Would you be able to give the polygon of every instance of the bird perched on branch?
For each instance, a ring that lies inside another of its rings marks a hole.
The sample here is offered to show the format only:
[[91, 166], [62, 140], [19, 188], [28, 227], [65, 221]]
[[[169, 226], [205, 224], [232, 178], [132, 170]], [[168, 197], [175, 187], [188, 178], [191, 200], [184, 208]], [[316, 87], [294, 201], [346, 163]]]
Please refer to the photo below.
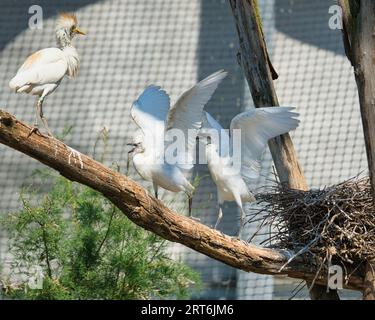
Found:
[[[298, 117], [298, 113], [292, 112], [293, 108], [289, 107], [267, 107], [265, 108], [259, 108], [239, 114], [232, 119], [229, 132], [232, 136], [232, 139], [222, 127], [209, 113], [205, 113], [206, 118], [201, 131], [200, 136], [206, 138], [206, 155], [208, 167], [213, 180], [217, 187], [218, 207], [218, 217], [215, 226], [216, 229], [222, 217], [222, 206], [225, 201], [235, 201], [241, 212], [241, 222], [238, 237], [240, 237], [244, 224], [245, 214], [243, 206], [245, 202], [254, 202], [256, 199], [249, 190], [245, 180], [254, 180], [258, 178], [260, 173], [260, 164], [261, 156], [267, 144], [268, 140], [297, 128], [299, 121], [296, 117]], [[217, 140], [212, 137], [216, 135]], [[233, 134], [237, 131], [238, 135]]]
[[[159, 87], [154, 85], [148, 86], [133, 104], [131, 110], [131, 115], [134, 121], [140, 129], [141, 133], [135, 136], [132, 143], [128, 144], [134, 147], [128, 154], [133, 154], [133, 163], [136, 170], [143, 179], [152, 182], [156, 199], [158, 195], [158, 186], [173, 192], [185, 192], [189, 200], [189, 213], [191, 217], [192, 197], [194, 188], [185, 176], [193, 167], [195, 157], [196, 139], [198, 132], [201, 127], [203, 118], [203, 108], [210, 99], [221, 81], [226, 77], [227, 72], [220, 70], [204, 79], [182, 94], [174, 105], [170, 108], [170, 99], [167, 93]], [[172, 144], [180, 145], [175, 151]], [[173, 142], [173, 137], [177, 137], [177, 141]]]
[[15, 77], [10, 81], [9, 86], [18, 93], [26, 92], [25, 93], [37, 96], [36, 109], [34, 127], [29, 134], [38, 130], [38, 117], [39, 115], [49, 135], [53, 136], [43, 113], [43, 102], [46, 96], [52, 93], [59, 85], [65, 75], [74, 79], [77, 75], [80, 63], [78, 52], [72, 44], [72, 40], [76, 34], [85, 35], [85, 33], [78, 29], [78, 22], [76, 16], [70, 13], [61, 13], [58, 17], [55, 30], [58, 48], [47, 48], [38, 51], [29, 56], [19, 69]]

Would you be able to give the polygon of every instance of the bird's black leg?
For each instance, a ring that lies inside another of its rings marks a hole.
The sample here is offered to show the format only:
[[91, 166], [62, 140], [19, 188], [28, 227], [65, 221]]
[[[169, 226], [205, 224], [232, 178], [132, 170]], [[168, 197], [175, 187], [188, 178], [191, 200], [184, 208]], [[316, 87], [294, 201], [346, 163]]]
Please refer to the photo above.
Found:
[[126, 167], [126, 174], [128, 175], [129, 174], [130, 162], [130, 155], [128, 154], [127, 162]]
[[192, 217], [192, 197], [188, 197], [188, 204], [189, 216]]
[[49, 136], [53, 137], [53, 135], [50, 129], [49, 128], [47, 120], [44, 116], [43, 111], [43, 103], [44, 99], [42, 96], [38, 101], [40, 116], [41, 119], [44, 125], [47, 130]]
[[39, 108], [38, 99], [37, 102], [35, 104], [35, 115], [33, 127], [31, 129], [27, 137], [27, 138], [31, 136], [34, 133], [39, 133], [40, 135], [39, 129], [38, 118], [39, 112], [40, 114]]
[[200, 221], [200, 218], [196, 217], [195, 218], [192, 214], [192, 203], [193, 199], [191, 195], [190, 197], [188, 194], [188, 203], [189, 217], [194, 220], [199, 221]]
[[158, 185], [155, 183], [153, 183], [154, 194], [156, 199], [158, 199]]
[[242, 200], [241, 197], [235, 194], [235, 200], [239, 208], [241, 213], [240, 224], [240, 225], [237, 237], [239, 240], [241, 237], [242, 233], [245, 223], [246, 214], [243, 208]]
[[246, 215], [244, 210], [241, 205], [240, 210], [241, 208], [241, 210], [240, 228], [239, 229], [238, 236], [236, 236], [240, 239], [242, 234], [243, 228], [244, 228]]
[[220, 203], [218, 203], [218, 217], [214, 227], [214, 229], [217, 229], [217, 227], [221, 220], [223, 215], [222, 212], [222, 204]]
[[34, 123], [34, 127], [38, 128], [39, 124], [38, 123], [38, 116], [40, 112], [39, 110], [39, 106], [38, 101], [36, 101], [35, 106], [35, 114]]

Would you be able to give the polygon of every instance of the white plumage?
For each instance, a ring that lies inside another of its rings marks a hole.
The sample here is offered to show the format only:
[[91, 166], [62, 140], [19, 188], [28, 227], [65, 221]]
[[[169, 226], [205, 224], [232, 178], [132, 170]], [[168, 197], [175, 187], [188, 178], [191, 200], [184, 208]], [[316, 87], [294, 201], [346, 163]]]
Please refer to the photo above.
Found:
[[58, 48], [47, 48], [38, 51], [29, 56], [19, 69], [14, 78], [10, 81], [9, 86], [17, 93], [25, 93], [38, 96], [36, 106], [36, 113], [34, 127], [30, 133], [37, 130], [38, 124], [38, 117], [39, 115], [49, 134], [52, 135], [47, 122], [43, 114], [43, 102], [45, 97], [53, 92], [59, 85], [64, 76], [67, 75], [71, 78], [76, 78], [79, 67], [79, 59], [78, 52], [71, 43], [75, 34], [86, 34], [77, 28], [77, 19], [74, 14], [67, 13], [63, 13], [59, 15], [56, 25], [56, 36]]
[[[232, 119], [230, 129], [231, 134], [236, 129], [240, 129], [241, 143], [241, 158], [237, 160], [233, 158], [233, 144], [228, 135], [217, 121], [210, 114], [205, 113], [206, 117], [205, 122], [200, 135], [206, 137], [211, 134], [207, 129], [213, 129], [220, 137], [220, 143], [210, 138], [206, 146], [206, 154], [208, 167], [211, 175], [217, 187], [218, 205], [218, 218], [214, 228], [216, 228], [222, 217], [222, 206], [225, 201], [235, 201], [241, 211], [241, 224], [239, 233], [239, 237], [244, 223], [245, 215], [243, 204], [247, 202], [254, 202], [255, 198], [249, 190], [245, 181], [245, 179], [253, 180], [259, 177], [261, 156], [267, 144], [268, 140], [297, 128], [299, 121], [296, 117], [298, 117], [298, 113], [292, 112], [293, 108], [289, 107], [269, 107], [265, 108], [260, 108], [245, 112], [239, 114]], [[240, 161], [240, 163], [235, 163], [235, 161]]]
[[[191, 200], [194, 188], [184, 175], [184, 170], [192, 169], [194, 157], [196, 141], [196, 137], [201, 126], [203, 118], [203, 108], [215, 91], [220, 82], [224, 79], [227, 74], [225, 71], [221, 70], [204, 79], [182, 94], [175, 104], [170, 108], [170, 100], [168, 94], [158, 86], [152, 85], [146, 88], [136, 101], [133, 104], [131, 110], [131, 116], [140, 129], [141, 133], [136, 135], [131, 144], [135, 147], [130, 152], [134, 152], [133, 159], [133, 163], [136, 170], [144, 180], [152, 181], [156, 197], [158, 197], [158, 186], [173, 192], [182, 191], [186, 193], [189, 199], [189, 212], [191, 215]], [[165, 152], [174, 129], [178, 129], [186, 137], [184, 149], [178, 156], [176, 163], [168, 163], [165, 159]], [[196, 134], [192, 134], [188, 135], [188, 130], [196, 129]]]

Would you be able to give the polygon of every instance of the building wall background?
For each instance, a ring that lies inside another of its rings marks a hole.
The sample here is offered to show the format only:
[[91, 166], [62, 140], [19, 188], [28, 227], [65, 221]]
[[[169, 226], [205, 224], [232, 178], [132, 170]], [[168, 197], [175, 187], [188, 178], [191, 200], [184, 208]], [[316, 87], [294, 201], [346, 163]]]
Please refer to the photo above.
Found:
[[[29, 53], [55, 44], [53, 29], [56, 15], [60, 11], [76, 11], [82, 29], [88, 30], [88, 36], [74, 40], [82, 61], [80, 74], [74, 82], [65, 78], [57, 91], [45, 100], [45, 114], [53, 131], [57, 134], [70, 124], [74, 128], [66, 142], [74, 148], [84, 153], [92, 154], [93, 144], [103, 126], [109, 129], [109, 148], [104, 161], [108, 164], [115, 162], [124, 170], [126, 166], [127, 149], [126, 144], [135, 128], [129, 117], [129, 107], [146, 85], [153, 83], [160, 85], [168, 91], [173, 102], [184, 91], [200, 79], [221, 68], [227, 69], [230, 73], [206, 108], [227, 128], [234, 115], [252, 106], [251, 96], [236, 60], [238, 42], [229, 6], [225, 0], [154, 0], [74, 0], [56, 1], [2, 0], [0, 6], [3, 15], [0, 24], [0, 105], [27, 123], [32, 123], [34, 98], [26, 95], [17, 95], [9, 90], [8, 83]], [[275, 85], [281, 105], [295, 106], [300, 114], [301, 126], [292, 135], [309, 187], [320, 187], [342, 181], [367, 169], [356, 87], [351, 68], [344, 54], [340, 31], [328, 28], [329, 7], [336, 2], [332, 0], [259, 0], [266, 38], [273, 63], [280, 76]], [[221, 298], [254, 299], [289, 298], [298, 282], [280, 278], [250, 274], [236, 270], [174, 243], [170, 249], [175, 257], [181, 257], [202, 273], [206, 288], [200, 298]], [[18, 205], [18, 194], [20, 187], [33, 182], [32, 171], [42, 166], [26, 156], [0, 145], [0, 214], [15, 210]], [[216, 193], [212, 180], [203, 177], [194, 201], [195, 212], [204, 224], [213, 224], [216, 218]], [[238, 227], [239, 214], [233, 204], [226, 204], [221, 230], [233, 235]], [[28, 26], [28, 8], [35, 4], [41, 5], [44, 13], [44, 29], [31, 31]], [[268, 183], [271, 178], [271, 158], [268, 150], [264, 156], [261, 179], [251, 188], [256, 189]], [[178, 211], [185, 205], [182, 197], [175, 197], [166, 192], [161, 197]], [[0, 259], [5, 262], [10, 259], [6, 252], [6, 234], [1, 237]], [[195, 171], [202, 176], [207, 175], [206, 167], [200, 166]], [[256, 225], [247, 226], [247, 236], [255, 230]], [[297, 296], [304, 299], [307, 295], [305, 289]], [[130, 174], [135, 180], [140, 181], [133, 169]]]

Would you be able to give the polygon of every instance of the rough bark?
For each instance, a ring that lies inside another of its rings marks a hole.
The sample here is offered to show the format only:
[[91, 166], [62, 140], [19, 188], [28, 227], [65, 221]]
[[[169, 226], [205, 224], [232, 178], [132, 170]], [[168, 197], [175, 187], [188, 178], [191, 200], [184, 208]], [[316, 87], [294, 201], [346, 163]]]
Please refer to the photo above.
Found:
[[[273, 82], [267, 49], [263, 35], [260, 18], [255, 0], [230, 0], [230, 4], [235, 21], [239, 42], [239, 48], [238, 59], [242, 68], [250, 89], [255, 107], [261, 107], [278, 106], [279, 104]], [[298, 161], [294, 146], [289, 134], [285, 134], [269, 141], [269, 146], [278, 175], [280, 182], [291, 188], [305, 190], [307, 190], [307, 185]]]
[[[372, 0], [341, 0], [340, 3], [342, 9], [343, 19], [343, 33], [345, 50], [349, 60], [354, 68], [354, 72], [358, 89], [361, 114], [364, 134], [367, 157], [373, 198], [375, 199], [375, 76], [375, 2]], [[375, 300], [375, 277], [374, 273], [375, 265], [373, 261], [368, 261], [366, 266], [365, 283], [363, 294], [363, 298], [367, 300]]]
[[363, 300], [375, 300], [375, 262], [373, 261], [368, 261], [366, 265], [366, 267], [364, 279]]
[[[250, 89], [255, 107], [261, 107], [278, 106], [279, 104], [273, 81], [273, 68], [270, 61], [262, 29], [261, 18], [256, 0], [230, 0], [230, 4], [235, 21], [239, 42], [239, 47], [238, 60], [241, 65]], [[298, 161], [296, 152], [292, 141], [289, 134], [285, 134], [269, 141], [269, 146], [278, 176], [281, 183], [290, 188], [302, 190], [308, 190], [307, 184]], [[338, 293], [332, 292], [326, 294], [326, 286], [321, 286], [317, 285], [310, 289], [310, 297], [313, 299], [339, 299]]]
[[[175, 213], [165, 206], [158, 200], [148, 194], [146, 190], [127, 177], [70, 148], [58, 140], [43, 135], [33, 134], [28, 137], [31, 128], [18, 120], [7, 112], [0, 110], [0, 143], [8, 146], [25, 154], [58, 171], [64, 177], [88, 186], [100, 192], [111, 201], [131, 220], [138, 225], [170, 241], [177, 242], [233, 267], [246, 271], [274, 275], [283, 275], [310, 281], [315, 277], [316, 269], [315, 263], [305, 257], [299, 257], [279, 271], [293, 253], [285, 250], [279, 250], [259, 247], [225, 235], [187, 217]], [[353, 274], [345, 286], [355, 290], [360, 290], [364, 279]], [[317, 283], [327, 283], [323, 275], [317, 279]]]

